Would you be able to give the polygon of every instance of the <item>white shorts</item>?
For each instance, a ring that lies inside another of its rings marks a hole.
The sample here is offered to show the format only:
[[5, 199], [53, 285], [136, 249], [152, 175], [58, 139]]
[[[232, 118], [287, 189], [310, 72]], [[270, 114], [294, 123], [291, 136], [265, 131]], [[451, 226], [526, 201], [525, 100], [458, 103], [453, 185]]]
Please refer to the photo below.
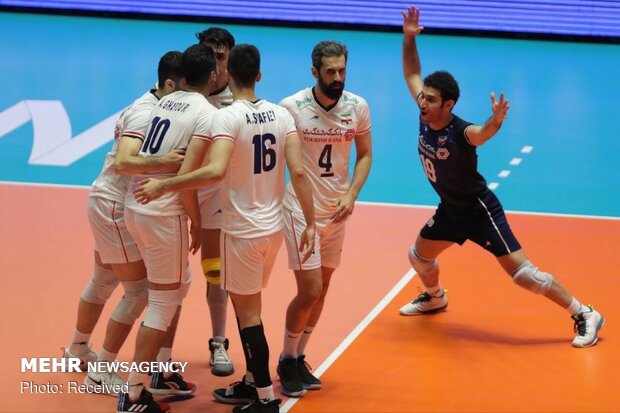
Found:
[[124, 215], [124, 203], [99, 197], [89, 197], [87, 209], [89, 220], [95, 243], [95, 249], [99, 254], [104, 264], [117, 264], [141, 261], [142, 257], [136, 243], [126, 227]]
[[188, 266], [189, 240], [187, 215], [161, 216], [153, 216], [140, 214], [126, 208], [125, 215], [127, 226], [137, 243], [145, 263], [148, 281], [160, 284], [187, 283], [191, 278]]
[[222, 198], [220, 190], [211, 190], [203, 191], [199, 190], [198, 194], [198, 198], [201, 217], [201, 228], [206, 229], [220, 229], [222, 224], [223, 211], [222, 208]]
[[225, 290], [242, 295], [249, 295], [257, 293], [267, 286], [270, 275], [283, 240], [283, 230], [266, 236], [255, 238], [239, 238], [223, 232], [220, 238], [220, 248], [222, 260], [221, 276], [222, 280], [221, 285]]
[[337, 268], [340, 264], [345, 234], [345, 223], [333, 223], [329, 220], [317, 221], [317, 233], [314, 250], [312, 254], [302, 265], [301, 261], [302, 255], [299, 251], [299, 244], [302, 233], [306, 227], [305, 220], [301, 212], [295, 212], [285, 207], [284, 209], [285, 235], [288, 257], [289, 268], [293, 270], [306, 270], [315, 269], [320, 267]]

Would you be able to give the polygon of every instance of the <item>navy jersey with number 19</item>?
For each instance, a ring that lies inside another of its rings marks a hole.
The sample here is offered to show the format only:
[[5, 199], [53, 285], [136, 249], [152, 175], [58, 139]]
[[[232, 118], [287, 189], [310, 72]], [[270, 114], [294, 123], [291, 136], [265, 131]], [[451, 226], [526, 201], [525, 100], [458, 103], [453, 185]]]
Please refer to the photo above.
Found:
[[456, 206], [464, 206], [474, 204], [478, 197], [487, 190], [487, 185], [485, 180], [477, 170], [477, 158], [476, 147], [468, 142], [464, 129], [473, 124], [453, 115], [452, 121], [441, 130], [432, 130], [429, 125], [420, 122], [418, 149], [423, 168], [431, 184], [444, 203]]

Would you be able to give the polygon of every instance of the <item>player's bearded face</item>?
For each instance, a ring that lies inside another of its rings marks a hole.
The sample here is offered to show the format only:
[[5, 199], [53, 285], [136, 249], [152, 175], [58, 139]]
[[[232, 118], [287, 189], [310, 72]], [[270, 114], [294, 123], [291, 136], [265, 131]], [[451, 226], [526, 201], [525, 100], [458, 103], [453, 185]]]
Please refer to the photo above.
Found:
[[344, 90], [344, 81], [337, 81], [335, 80], [329, 83], [319, 74], [318, 79], [318, 85], [322, 93], [330, 99], [334, 100], [338, 100], [341, 96]]

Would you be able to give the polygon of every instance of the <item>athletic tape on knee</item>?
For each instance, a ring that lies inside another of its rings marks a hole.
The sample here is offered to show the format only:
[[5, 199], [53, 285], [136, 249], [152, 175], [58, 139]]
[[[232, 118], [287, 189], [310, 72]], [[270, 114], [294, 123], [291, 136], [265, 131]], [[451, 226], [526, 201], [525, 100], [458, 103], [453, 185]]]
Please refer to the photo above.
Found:
[[220, 284], [220, 279], [219, 275], [216, 276], [211, 273], [215, 272], [219, 272], [221, 269], [221, 260], [219, 256], [215, 258], [206, 258], [201, 261], [203, 272], [208, 283], [215, 284]]
[[148, 304], [143, 323], [144, 326], [166, 332], [176, 312], [179, 301], [179, 289], [174, 290], [149, 290]]
[[547, 273], [541, 271], [536, 267], [532, 265], [529, 261], [526, 261], [514, 271], [512, 275], [514, 283], [527, 290], [537, 294], [545, 295], [550, 291], [553, 281], [553, 276]]
[[93, 276], [83, 291], [81, 297], [85, 301], [94, 304], [105, 304], [106, 302], [112, 294], [119, 282], [116, 276], [112, 270], [107, 269], [95, 264], [94, 267]]
[[430, 259], [424, 258], [419, 255], [415, 249], [415, 246], [411, 246], [409, 249], [409, 259], [412, 266], [416, 271], [419, 274], [423, 276], [424, 275], [430, 274], [437, 270], [438, 266], [436, 259]]
[[141, 280], [131, 281], [123, 281], [124, 295], [114, 310], [111, 316], [112, 319], [120, 323], [132, 326], [135, 321], [142, 313], [148, 302], [148, 280], [145, 278]]

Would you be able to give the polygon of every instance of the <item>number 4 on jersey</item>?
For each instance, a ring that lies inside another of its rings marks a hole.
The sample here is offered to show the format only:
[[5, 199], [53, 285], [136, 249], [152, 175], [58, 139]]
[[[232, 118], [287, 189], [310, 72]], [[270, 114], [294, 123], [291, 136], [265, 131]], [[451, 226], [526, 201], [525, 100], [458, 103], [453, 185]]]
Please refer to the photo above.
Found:
[[320, 177], [330, 177], [334, 176], [334, 172], [330, 172], [333, 165], [331, 160], [332, 154], [332, 144], [326, 144], [319, 157], [318, 162], [318, 167], [325, 168], [325, 172], [321, 173]]

